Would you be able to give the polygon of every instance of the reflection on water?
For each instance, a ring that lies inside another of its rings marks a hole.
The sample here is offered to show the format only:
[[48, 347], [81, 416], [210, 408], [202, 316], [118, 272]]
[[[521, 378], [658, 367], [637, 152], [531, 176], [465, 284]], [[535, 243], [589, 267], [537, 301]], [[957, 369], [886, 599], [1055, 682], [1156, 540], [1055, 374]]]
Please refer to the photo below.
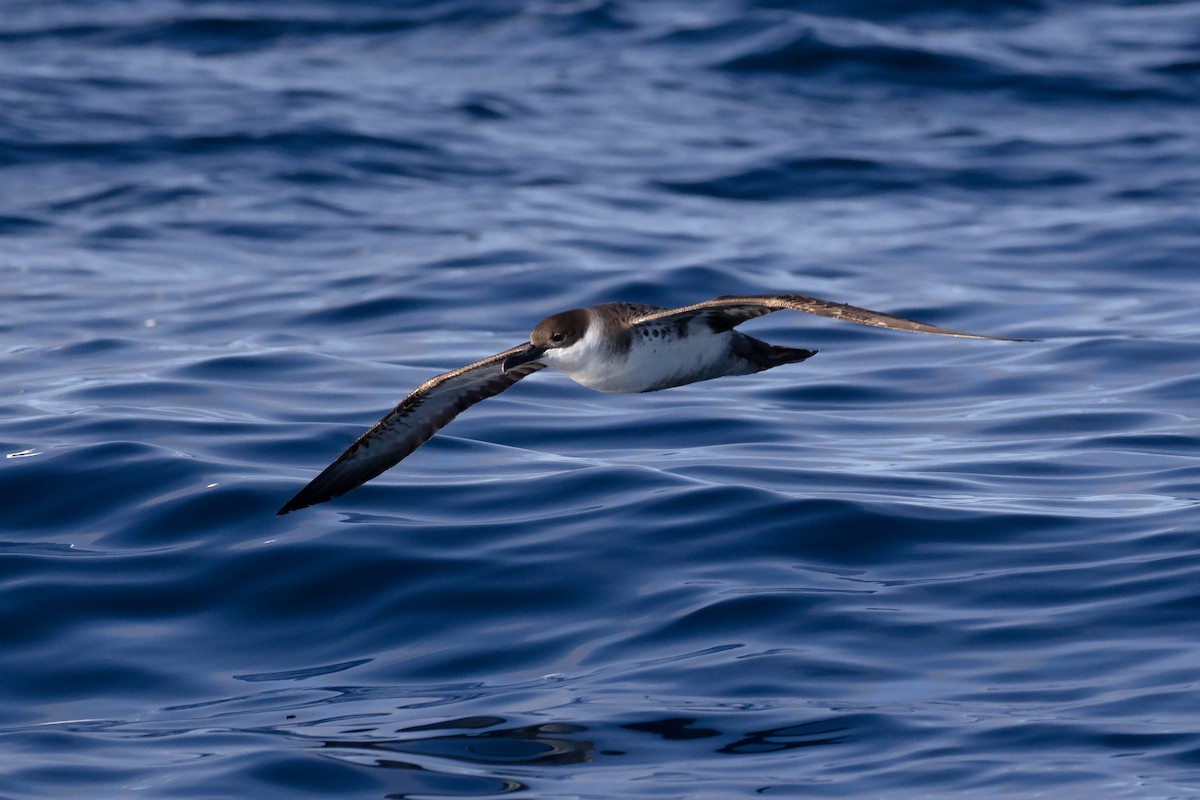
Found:
[[[488, 775], [466, 775], [449, 764], [439, 766], [439, 760], [479, 765], [536, 766], [557, 766], [583, 763], [591, 760], [595, 745], [587, 739], [568, 738], [569, 734], [581, 733], [586, 729], [579, 725], [554, 723], [504, 728], [505, 720], [495, 717], [471, 717], [401, 729], [406, 734], [430, 731], [444, 731], [448, 733], [424, 737], [376, 738], [341, 738], [324, 741], [323, 746], [336, 751], [339, 758], [383, 768], [413, 770], [422, 773], [417, 779], [421, 788], [409, 788], [411, 792], [430, 791], [453, 796], [477, 796], [481, 794], [500, 794], [529, 788], [519, 780]], [[402, 754], [421, 758], [420, 764], [413, 760], [395, 758], [390, 754]], [[346, 733], [361, 735], [370, 729], [353, 729]], [[476, 730], [490, 728], [476, 733], [453, 733], [449, 731]], [[411, 776], [403, 779], [407, 782], [414, 780]]]
[[[477, 733], [449, 733], [434, 736], [375, 739], [346, 738], [326, 741], [323, 746], [332, 748], [429, 756], [476, 764], [560, 765], [581, 763], [589, 760], [595, 747], [589, 740], [564, 738], [567, 734], [580, 733], [587, 729], [579, 725], [548, 723], [536, 725], [507, 728], [502, 727]], [[502, 725], [504, 720], [493, 717], [475, 717], [400, 729], [402, 733], [439, 730], [448, 731]], [[367, 729], [355, 729], [346, 733], [363, 734]]]
[[[700, 764], [715, 756], [755, 756], [842, 743], [857, 724], [851, 714], [761, 730], [739, 728], [754, 716], [731, 711], [702, 717], [657, 716], [618, 724], [605, 721], [521, 721], [489, 714], [454, 717], [405, 725], [405, 719], [426, 718], [438, 706], [487, 701], [487, 694], [449, 691], [438, 697], [415, 697], [413, 690], [400, 687], [339, 687], [328, 689], [275, 689], [220, 701], [163, 709], [150, 720], [83, 720], [47, 727], [3, 731], [36, 739], [52, 735], [85, 736], [94, 754], [131, 741], [139, 742], [144, 763], [161, 766], [200, 756], [213, 765], [236, 752], [264, 753], [263, 763], [254, 770], [258, 780], [273, 790], [309, 790], [316, 784], [377, 783], [381, 797], [397, 798], [414, 796], [487, 797], [534, 789], [555, 776], [584, 781], [593, 769], [605, 775], [638, 775], [652, 764]], [[382, 713], [380, 701], [391, 697], [394, 711]], [[213, 774], [201, 772], [202, 781], [214, 781]]]
[[[835, 744], [845, 740], [841, 734], [849, 729], [844, 721], [834, 718], [778, 728], [749, 732], [735, 741], [716, 748], [715, 752], [734, 755], [745, 755], [769, 752], [778, 752], [798, 748]], [[696, 725], [698, 719], [686, 717], [673, 717], [640, 723], [630, 723], [620, 726], [629, 730], [655, 734], [668, 741], [684, 741], [725, 736], [722, 732], [710, 727]]]

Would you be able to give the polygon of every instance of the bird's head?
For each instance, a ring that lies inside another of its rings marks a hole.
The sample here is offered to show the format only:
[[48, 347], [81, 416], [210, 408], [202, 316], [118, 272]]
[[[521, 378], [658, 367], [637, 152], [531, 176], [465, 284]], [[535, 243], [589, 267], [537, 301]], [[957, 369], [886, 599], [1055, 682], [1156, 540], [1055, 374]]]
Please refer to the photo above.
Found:
[[588, 315], [585, 309], [573, 309], [552, 315], [541, 322], [531, 331], [530, 344], [545, 351], [570, 347], [585, 336], [588, 325]]
[[589, 318], [586, 309], [573, 309], [552, 315], [539, 323], [531, 332], [529, 343], [524, 349], [505, 359], [501, 368], [505, 372], [519, 365], [540, 359], [548, 352], [570, 348], [584, 337], [588, 328]]

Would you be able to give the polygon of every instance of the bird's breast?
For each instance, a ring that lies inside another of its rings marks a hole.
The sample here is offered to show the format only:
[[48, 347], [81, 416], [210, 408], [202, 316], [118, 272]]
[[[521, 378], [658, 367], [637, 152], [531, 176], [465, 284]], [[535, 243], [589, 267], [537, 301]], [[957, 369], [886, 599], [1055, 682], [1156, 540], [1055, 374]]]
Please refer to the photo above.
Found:
[[598, 349], [586, 358], [564, 359], [561, 365], [547, 359], [548, 364], [564, 372], [575, 381], [596, 391], [621, 393], [655, 391], [723, 375], [740, 373], [740, 361], [732, 351], [728, 333], [715, 334], [707, 331], [695, 332], [681, 336], [674, 329], [636, 330], [627, 347], [605, 352]]

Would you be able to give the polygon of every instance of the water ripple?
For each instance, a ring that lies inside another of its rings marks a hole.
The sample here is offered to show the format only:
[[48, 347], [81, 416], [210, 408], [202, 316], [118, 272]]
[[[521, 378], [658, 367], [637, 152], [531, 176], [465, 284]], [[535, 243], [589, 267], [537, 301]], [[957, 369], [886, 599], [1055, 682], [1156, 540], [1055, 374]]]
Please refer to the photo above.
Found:
[[[0, 453], [0, 738], [5, 796], [661, 797], [1194, 796], [1198, 780], [1193, 705], [1197, 553], [1196, 296], [1195, 3], [808, 3], [802, 12], [758, 1], [522, 3], [449, 0], [408, 7], [308, 0], [285, 11], [267, 4], [55, 4], [15, 0], [0, 39], [0, 289]], [[673, 306], [717, 295], [786, 290], [828, 297], [957, 328], [1043, 340], [1014, 344], [911, 336], [785, 313], [747, 323], [752, 336], [821, 352], [802, 365], [639, 396], [594, 394], [547, 370], [471, 409], [396, 468], [337, 501], [276, 519], [278, 505], [423, 380], [520, 343], [547, 313], [614, 299]]]

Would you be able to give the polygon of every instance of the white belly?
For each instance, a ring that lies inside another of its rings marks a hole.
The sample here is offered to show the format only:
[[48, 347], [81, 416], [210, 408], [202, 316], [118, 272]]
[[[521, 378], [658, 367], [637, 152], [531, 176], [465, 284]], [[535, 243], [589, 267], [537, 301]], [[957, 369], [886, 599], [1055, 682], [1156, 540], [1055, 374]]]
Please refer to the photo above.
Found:
[[730, 352], [730, 332], [715, 334], [709, 331], [693, 329], [690, 336], [637, 337], [626, 353], [607, 353], [594, 341], [589, 342], [591, 332], [570, 351], [549, 351], [544, 359], [548, 366], [558, 369], [580, 384], [600, 392], [641, 392], [662, 389], [729, 374], [744, 374], [752, 370], [744, 369], [740, 360]]

